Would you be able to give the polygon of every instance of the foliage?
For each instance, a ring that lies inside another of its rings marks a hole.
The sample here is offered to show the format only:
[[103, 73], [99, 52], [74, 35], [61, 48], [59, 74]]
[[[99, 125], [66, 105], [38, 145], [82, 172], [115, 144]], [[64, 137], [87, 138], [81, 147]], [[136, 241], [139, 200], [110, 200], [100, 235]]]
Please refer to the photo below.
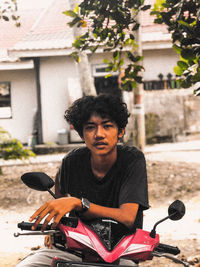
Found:
[[6, 160], [13, 159], [27, 159], [32, 156], [35, 156], [35, 154], [31, 151], [27, 149], [24, 149], [23, 146], [19, 140], [11, 138], [11, 135], [5, 130], [1, 127], [0, 128], [0, 157]]
[[17, 1], [15, 0], [4, 0], [2, 4], [1, 2], [0, 9], [0, 19], [3, 19], [5, 21], [9, 21], [10, 19], [14, 21], [15, 22], [15, 26], [18, 27], [20, 26], [20, 21], [19, 23], [20, 16], [17, 15]]
[[[198, 83], [200, 80], [200, 0], [156, 0], [153, 11], [151, 13], [152, 15], [156, 15], [155, 23], [162, 24], [167, 24], [168, 30], [172, 35], [172, 41], [174, 50], [180, 55], [180, 59], [174, 69], [175, 74], [179, 77], [180, 84], [183, 88], [187, 88], [193, 85]], [[196, 90], [196, 94], [200, 93], [200, 87]]]
[[[70, 27], [83, 27], [83, 33], [74, 40], [73, 45], [75, 50], [72, 55], [78, 63], [80, 59], [78, 51], [90, 50], [93, 54], [98, 49], [102, 48], [104, 52], [108, 51], [112, 52], [112, 59], [110, 60], [105, 59], [104, 61], [107, 65], [107, 71], [112, 73], [124, 69], [121, 79], [121, 87], [126, 90], [136, 87], [137, 83], [142, 83], [141, 72], [143, 68], [140, 63], [142, 57], [137, 54], [136, 33], [140, 26], [138, 19], [138, 14], [140, 11], [144, 11], [150, 8], [150, 5], [145, 5], [143, 0], [83, 0], [80, 4], [75, 6], [74, 10], [68, 10], [62, 13], [71, 17], [71, 21], [68, 23]], [[128, 59], [128, 65], [124, 66], [125, 59]]]

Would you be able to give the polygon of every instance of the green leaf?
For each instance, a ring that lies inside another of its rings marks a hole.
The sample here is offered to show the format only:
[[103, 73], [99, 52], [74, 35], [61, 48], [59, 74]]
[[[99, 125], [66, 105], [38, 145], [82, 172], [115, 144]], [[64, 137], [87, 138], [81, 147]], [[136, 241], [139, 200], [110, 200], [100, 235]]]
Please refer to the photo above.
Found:
[[90, 47], [90, 51], [93, 53], [97, 50], [99, 46], [97, 45], [98, 46]]
[[2, 16], [2, 17], [5, 21], [9, 21], [9, 18], [6, 16]]
[[174, 44], [173, 46], [173, 50], [174, 49], [176, 53], [181, 54], [182, 48], [181, 49], [178, 45]]
[[140, 24], [139, 23], [135, 23], [135, 24], [132, 29], [132, 31], [135, 31], [139, 29]]
[[129, 59], [130, 60], [134, 62], [135, 62], [135, 56], [129, 51], [128, 50], [127, 55]]
[[68, 11], [61, 12], [67, 16], [69, 16], [75, 18], [77, 15], [74, 11], [70, 10], [66, 10]]
[[162, 6], [164, 2], [165, 4], [165, 0], [156, 0], [154, 6], [154, 10], [160, 10], [161, 9], [162, 10], [163, 9]]
[[196, 57], [193, 50], [191, 49], [183, 49], [181, 52], [181, 56], [186, 59], [190, 60], [194, 60]]
[[119, 57], [119, 51], [114, 51], [113, 56], [113, 57], [116, 61]]
[[191, 86], [191, 82], [184, 80], [185, 81], [181, 82], [181, 87], [184, 88], [189, 88]]
[[144, 11], [145, 11], [151, 8], [151, 5], [146, 5], [142, 7], [141, 10]]
[[142, 77], [140, 76], [135, 76], [134, 78], [137, 83], [142, 83]]
[[192, 82], [196, 82], [195, 83], [200, 81], [200, 72], [199, 72], [195, 74], [191, 79]]
[[131, 40], [134, 40], [135, 38], [136, 37], [132, 34], [129, 35], [129, 36]]
[[110, 73], [106, 75], [103, 77], [108, 78], [112, 76], [112, 74]]
[[168, 13], [162, 12], [161, 15], [164, 23], [168, 25], [170, 24], [170, 18]]
[[188, 28], [193, 28], [190, 26], [191, 25], [186, 22], [182, 20], [178, 20], [177, 22], [182, 25], [187, 27]]
[[183, 72], [182, 68], [178, 67], [180, 66], [175, 66], [173, 69], [174, 73], [179, 76], [181, 76]]
[[185, 61], [178, 61], [177, 64], [182, 70], [186, 70], [189, 66], [188, 65]]
[[67, 24], [71, 27], [76, 26], [74, 25], [81, 21], [81, 18], [77, 16], [72, 20], [72, 21]]
[[77, 63], [80, 63], [81, 59], [78, 53], [79, 52], [73, 52], [69, 55], [72, 56]]
[[150, 15], [154, 15], [159, 16], [160, 15], [160, 11], [156, 11], [154, 10], [150, 12]]
[[107, 64], [109, 63], [109, 60], [108, 59], [104, 59], [103, 62]]
[[73, 11], [76, 13], [79, 13], [79, 7], [78, 3], [76, 3]]

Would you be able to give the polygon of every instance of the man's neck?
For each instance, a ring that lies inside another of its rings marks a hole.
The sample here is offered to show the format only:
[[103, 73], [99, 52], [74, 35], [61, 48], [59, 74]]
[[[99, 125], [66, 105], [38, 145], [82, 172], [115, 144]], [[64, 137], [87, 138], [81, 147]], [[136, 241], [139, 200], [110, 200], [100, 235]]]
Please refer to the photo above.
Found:
[[117, 156], [117, 149], [115, 149], [111, 154], [99, 156], [95, 156], [91, 155], [91, 167], [94, 175], [99, 178], [103, 178], [111, 168], [114, 164], [116, 162]]

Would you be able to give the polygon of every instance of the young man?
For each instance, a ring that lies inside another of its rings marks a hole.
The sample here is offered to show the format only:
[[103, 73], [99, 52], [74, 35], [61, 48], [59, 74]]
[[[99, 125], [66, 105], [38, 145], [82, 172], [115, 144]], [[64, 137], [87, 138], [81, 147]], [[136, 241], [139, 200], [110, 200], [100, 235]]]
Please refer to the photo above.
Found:
[[[147, 178], [145, 161], [143, 153], [134, 147], [130, 147], [117, 145], [118, 141], [123, 137], [128, 120], [129, 115], [126, 104], [118, 98], [107, 95], [101, 95], [97, 96], [86, 96], [76, 101], [65, 113], [66, 121], [71, 124], [85, 142], [86, 147], [80, 148], [69, 153], [63, 160], [59, 173], [56, 178], [56, 194], [61, 198], [49, 201], [43, 205], [31, 216], [30, 221], [35, 221], [34, 228], [44, 219], [43, 226], [43, 230], [53, 218], [55, 227], [58, 224], [63, 215], [73, 211], [80, 212], [86, 220], [101, 217], [111, 218], [120, 222], [134, 231], [135, 228], [142, 228], [143, 210], [148, 208]], [[24, 266], [50, 266], [50, 259], [56, 252], [51, 251], [47, 258], [47, 249], [43, 254], [39, 252], [33, 256], [31, 261], [29, 257], [20, 263], [19, 267]], [[59, 252], [63, 254], [62, 258], [73, 259], [65, 252]], [[33, 262], [33, 257], [35, 262], [33, 265], [28, 262]], [[44, 265], [39, 265], [41, 261]]]

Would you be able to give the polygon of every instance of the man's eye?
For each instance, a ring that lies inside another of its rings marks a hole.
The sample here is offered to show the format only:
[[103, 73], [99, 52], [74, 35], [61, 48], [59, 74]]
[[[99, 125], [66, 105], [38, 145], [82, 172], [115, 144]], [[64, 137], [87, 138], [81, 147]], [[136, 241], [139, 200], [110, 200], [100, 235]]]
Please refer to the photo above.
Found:
[[93, 130], [94, 128], [94, 126], [86, 126], [85, 129], [88, 130]]
[[105, 127], [103, 128], [107, 129], [112, 128], [112, 125], [111, 124], [107, 124], [103, 126]]

